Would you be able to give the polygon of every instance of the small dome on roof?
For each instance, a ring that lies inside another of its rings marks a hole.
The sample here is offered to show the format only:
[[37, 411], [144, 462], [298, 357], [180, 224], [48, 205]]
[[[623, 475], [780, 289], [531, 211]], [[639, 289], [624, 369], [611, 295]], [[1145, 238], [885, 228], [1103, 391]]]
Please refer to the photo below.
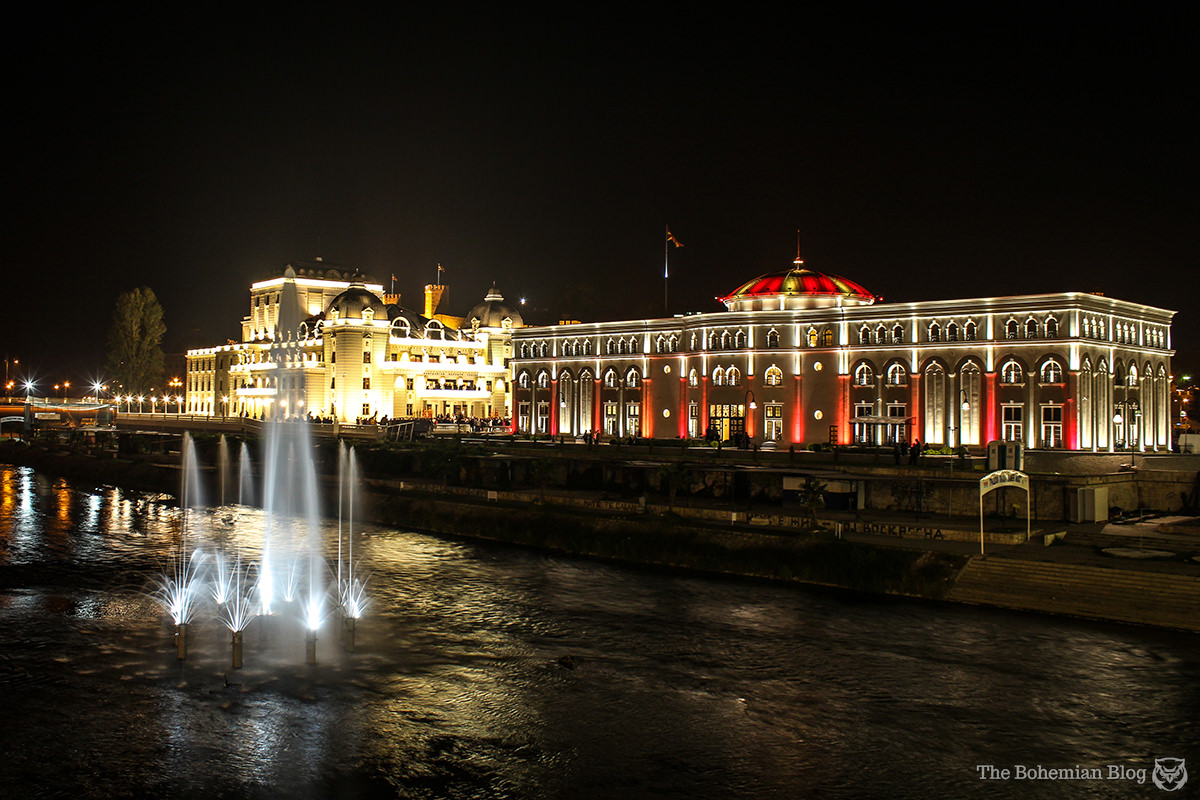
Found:
[[804, 262], [798, 258], [790, 269], [764, 274], [744, 283], [727, 296], [718, 299], [731, 311], [761, 310], [773, 310], [873, 304], [878, 297], [858, 283], [842, 277], [809, 269], [803, 266]]
[[494, 283], [482, 302], [473, 307], [464, 318], [464, 326], [499, 328], [505, 327], [504, 320], [509, 320], [508, 327], [517, 328], [523, 325], [522, 315], [512, 306], [506, 303], [503, 297], [498, 291]]
[[364, 309], [371, 309], [373, 315], [383, 319], [386, 315], [386, 308], [382, 299], [366, 289], [364, 283], [356, 282], [331, 301], [326, 312], [326, 318], [349, 318], [362, 319]]

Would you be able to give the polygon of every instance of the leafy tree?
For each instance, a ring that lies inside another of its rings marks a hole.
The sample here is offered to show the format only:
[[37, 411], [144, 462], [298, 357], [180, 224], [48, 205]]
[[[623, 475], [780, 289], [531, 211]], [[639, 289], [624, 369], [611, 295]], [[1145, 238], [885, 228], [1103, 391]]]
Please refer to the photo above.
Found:
[[155, 386], [161, 387], [164, 370], [164, 354], [161, 347], [161, 342], [166, 329], [163, 320], [163, 311], [153, 291], [146, 286], [121, 293], [116, 302], [112, 327], [109, 336], [109, 369], [113, 380], [123, 386], [126, 393], [143, 394]]
[[798, 492], [799, 499], [805, 512], [805, 518], [810, 526], [815, 529], [820, 527], [817, 515], [817, 509], [824, 508], [824, 492], [827, 484], [820, 483], [811, 477], [807, 477], [804, 484], [800, 488]]

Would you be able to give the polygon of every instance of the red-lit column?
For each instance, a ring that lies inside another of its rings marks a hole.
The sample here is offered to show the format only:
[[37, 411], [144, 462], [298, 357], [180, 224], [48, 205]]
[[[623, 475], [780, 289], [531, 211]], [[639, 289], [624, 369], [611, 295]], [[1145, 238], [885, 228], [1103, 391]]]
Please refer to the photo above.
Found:
[[686, 377], [681, 375], [679, 379], [679, 412], [678, 435], [682, 439], [687, 437], [687, 421], [688, 423], [687, 410], [688, 400], [687, 381]]
[[806, 423], [803, 404], [803, 376], [797, 373], [794, 377], [794, 394], [793, 405], [791, 410], [793, 431], [792, 436], [793, 444], [803, 444], [806, 430]]
[[552, 437], [558, 434], [559, 401], [558, 388], [558, 380], [555, 379], [550, 382], [550, 427], [549, 432]]
[[926, 438], [922, 423], [921, 382], [922, 376], [920, 372], [915, 371], [910, 374], [910, 410], [909, 415], [913, 420], [910, 433], [908, 435], [910, 442], [915, 438], [925, 443]]
[[996, 401], [996, 372], [987, 372], [985, 376], [986, 410], [985, 421], [986, 427], [985, 434], [986, 438], [985, 444], [998, 439], [997, 432], [999, 428], [999, 420], [1000, 408]]
[[851, 416], [850, 403], [850, 393], [849, 386], [850, 378], [848, 374], [838, 375], [838, 407], [836, 412], [837, 426], [837, 444], [850, 444], [850, 420]]
[[598, 377], [594, 379], [593, 405], [594, 407], [593, 416], [593, 430], [599, 432], [603, 432], [603, 418], [601, 417], [602, 403], [601, 392], [602, 394], [602, 379]]
[[653, 438], [654, 422], [652, 411], [653, 382], [649, 377], [642, 380], [642, 430], [639, 435], [649, 438]]
[[1077, 403], [1079, 376], [1077, 371], [1068, 371], [1067, 376], [1067, 395], [1064, 401], [1064, 407], [1063, 411], [1065, 431], [1065, 446], [1070, 450], [1080, 450], [1079, 433], [1079, 421], [1077, 415]]
[[[747, 436], [753, 438], [756, 433], [756, 425], [755, 427], [756, 415], [750, 408], [748, 401], [745, 412], [745, 432]], [[755, 381], [754, 377], [747, 375], [747, 390], [749, 393], [748, 399], [758, 404], [758, 393], [753, 388]]]
[[700, 428], [700, 434], [703, 438], [707, 433], [709, 425], [709, 408], [707, 400], [709, 379], [706, 374], [701, 380]]

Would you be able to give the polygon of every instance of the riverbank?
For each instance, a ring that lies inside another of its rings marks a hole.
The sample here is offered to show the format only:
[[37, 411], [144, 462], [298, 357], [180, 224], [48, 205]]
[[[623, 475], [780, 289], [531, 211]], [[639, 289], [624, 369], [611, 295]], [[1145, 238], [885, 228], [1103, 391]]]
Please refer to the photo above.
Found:
[[[1165, 558], [1110, 557], [1103, 552], [1136, 543], [1118, 533], [1103, 533], [1101, 525], [1038, 528], [1028, 542], [1023, 528], [987, 534], [988, 558], [980, 558], [977, 524], [966, 519], [824, 512], [821, 527], [809, 530], [800, 516], [751, 505], [695, 501], [662, 503], [606, 497], [602, 492], [536, 489], [499, 491], [458, 486], [379, 473], [378, 466], [363, 479], [365, 517], [381, 525], [513, 544], [580, 556], [648, 566], [763, 579], [876, 594], [914, 597], [1139, 624], [1200, 632], [1200, 536], [1176, 535]], [[0, 461], [27, 465], [49, 474], [91, 482], [175, 494], [179, 483], [179, 467], [164, 456], [135, 459], [103, 458], [4, 442], [0, 447]], [[1146, 530], [1136, 536], [1144, 545]]]

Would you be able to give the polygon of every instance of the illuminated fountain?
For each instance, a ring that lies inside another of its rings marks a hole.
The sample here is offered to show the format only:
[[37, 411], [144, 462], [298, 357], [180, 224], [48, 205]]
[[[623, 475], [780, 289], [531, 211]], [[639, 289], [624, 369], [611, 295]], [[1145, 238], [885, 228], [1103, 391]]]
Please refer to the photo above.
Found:
[[[365, 580], [353, 560], [354, 509], [357, 468], [354, 452], [342, 445], [339, 451], [337, 572], [333, 571], [324, 557], [318, 483], [307, 424], [275, 420], [266, 424], [261, 496], [263, 503], [260, 533], [250, 542], [239, 528], [251, 526], [243, 512], [221, 512], [218, 523], [204, 507], [195, 445], [190, 436], [184, 435], [180, 538], [169, 566], [159, 580], [156, 595], [174, 623], [178, 659], [187, 659], [189, 626], [198, 613], [210, 611], [231, 634], [231, 668], [242, 668], [245, 630], [258, 618], [293, 616], [304, 628], [306, 664], [316, 664], [318, 633], [331, 612], [343, 616], [342, 637], [347, 650], [353, 650], [355, 626], [366, 604]], [[253, 491], [249, 453], [244, 443], [239, 454], [239, 497], [247, 500]], [[218, 456], [219, 484], [229, 465], [228, 447], [222, 441]]]

